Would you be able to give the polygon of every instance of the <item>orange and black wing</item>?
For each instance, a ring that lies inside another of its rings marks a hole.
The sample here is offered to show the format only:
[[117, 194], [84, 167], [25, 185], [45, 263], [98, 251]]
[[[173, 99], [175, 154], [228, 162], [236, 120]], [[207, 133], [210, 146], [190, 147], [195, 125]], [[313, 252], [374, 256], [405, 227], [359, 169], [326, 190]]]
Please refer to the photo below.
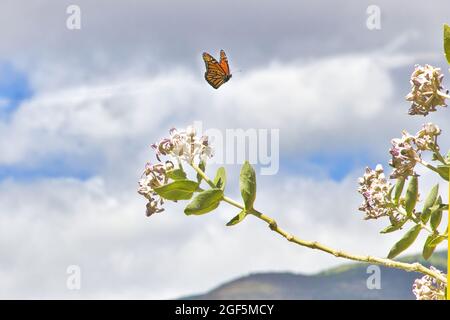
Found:
[[203, 59], [205, 63], [206, 68], [205, 77], [206, 81], [214, 88], [217, 89], [224, 83], [229, 80], [229, 75], [225, 71], [217, 60], [209, 54], [205, 52], [203, 55]]
[[221, 49], [220, 54], [220, 61], [219, 63], [224, 72], [229, 76], [230, 75], [230, 71], [227, 57], [223, 49], [222, 51]]

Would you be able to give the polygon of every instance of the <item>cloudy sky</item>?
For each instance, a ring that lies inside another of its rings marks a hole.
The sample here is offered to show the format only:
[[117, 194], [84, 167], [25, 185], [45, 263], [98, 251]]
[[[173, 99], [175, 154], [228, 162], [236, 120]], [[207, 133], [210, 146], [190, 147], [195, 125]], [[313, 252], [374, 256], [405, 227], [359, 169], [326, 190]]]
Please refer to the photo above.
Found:
[[[387, 164], [389, 141], [404, 129], [415, 133], [424, 121], [436, 121], [446, 133], [450, 120], [445, 110], [426, 119], [407, 116], [408, 103], [404, 101], [414, 63], [439, 65], [449, 77], [442, 51], [442, 24], [450, 21], [449, 0], [433, 1], [433, 5], [420, 1], [232, 1], [140, 1], [136, 0], [48, 1], [3, 0], [0, 4], [0, 186], [0, 298], [171, 298], [204, 291], [235, 277], [261, 271], [288, 271], [312, 273], [343, 262], [330, 256], [286, 243], [259, 221], [251, 218], [231, 229], [224, 225], [236, 213], [234, 208], [222, 204], [216, 212], [200, 217], [185, 217], [181, 205], [168, 204], [164, 213], [145, 218], [145, 200], [136, 193], [137, 181], [147, 160], [154, 160], [149, 145], [166, 134], [171, 127], [183, 127], [200, 120], [204, 129], [280, 129], [280, 169], [276, 175], [258, 176], [257, 208], [275, 217], [281, 226], [306, 239], [316, 240], [356, 253], [385, 256], [399, 234], [381, 236], [378, 232], [387, 222], [364, 222], [357, 208], [361, 200], [356, 191], [357, 179], [366, 165]], [[217, 56], [220, 49], [226, 49], [234, 77], [217, 91], [204, 82], [203, 50]], [[66, 8], [73, 3], [81, 9], [81, 30], [68, 30]], [[81, 267], [81, 290], [67, 290], [67, 267], [71, 265]], [[381, 30], [369, 30], [366, 25], [368, 5], [377, 5], [381, 11]], [[237, 198], [239, 165], [227, 165], [229, 180], [227, 192]], [[434, 178], [424, 173], [424, 185], [431, 185]], [[450, 144], [450, 138], [441, 136], [444, 148]]]

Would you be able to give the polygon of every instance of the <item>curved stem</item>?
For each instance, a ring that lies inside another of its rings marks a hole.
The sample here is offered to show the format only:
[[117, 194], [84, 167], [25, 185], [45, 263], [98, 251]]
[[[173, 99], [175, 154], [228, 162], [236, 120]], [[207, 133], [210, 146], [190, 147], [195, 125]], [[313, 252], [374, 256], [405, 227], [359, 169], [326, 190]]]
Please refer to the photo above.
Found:
[[268, 224], [271, 230], [281, 235], [289, 241], [308, 248], [315, 249], [334, 255], [334, 256], [356, 261], [381, 265], [392, 268], [402, 269], [406, 271], [413, 271], [422, 273], [428, 275], [444, 283], [448, 283], [446, 277], [435, 272], [419, 263], [409, 263], [401, 262], [385, 258], [381, 258], [367, 255], [368, 256], [351, 254], [343, 251], [333, 249], [316, 241], [307, 241], [299, 238], [287, 232], [279, 227], [278, 226], [275, 220], [255, 210], [252, 210], [252, 214], [264, 221]]
[[406, 212], [402, 209], [403, 210], [399, 210], [395, 211], [397, 212], [403, 216], [403, 217], [407, 219], [405, 222], [405, 224], [409, 220], [415, 223], [420, 225], [422, 229], [426, 231], [430, 234], [434, 234], [434, 232], [419, 219], [421, 218], [409, 218]]
[[437, 168], [423, 160], [420, 160], [419, 163], [420, 163], [424, 166], [433, 171], [439, 174], [439, 172]]
[[446, 161], [440, 152], [437, 148], [433, 148], [432, 150], [436, 156], [438, 161], [440, 161], [443, 165], [447, 165]]
[[202, 177], [202, 179], [206, 181], [210, 187], [215, 188], [217, 188], [216, 187], [211, 179], [206, 175], [204, 171], [199, 168], [196, 164], [192, 163], [190, 163], [190, 164], [195, 171]]
[[[347, 259], [367, 263], [372, 263], [392, 268], [396, 268], [411, 272], [412, 271], [428, 275], [446, 284], [448, 283], [446, 277], [418, 263], [409, 263], [401, 262], [389, 259], [371, 256], [357, 255], [334, 249], [315, 241], [307, 241], [299, 238], [291, 234], [279, 227], [274, 219], [254, 209], [252, 209], [247, 212], [267, 223], [270, 229], [283, 237], [289, 241], [298, 245], [322, 251], [334, 255], [334, 256]], [[197, 172], [212, 188], [216, 187], [211, 179], [199, 168], [194, 164], [191, 165]], [[242, 210], [245, 209], [243, 205], [230, 198], [224, 196], [222, 200]]]

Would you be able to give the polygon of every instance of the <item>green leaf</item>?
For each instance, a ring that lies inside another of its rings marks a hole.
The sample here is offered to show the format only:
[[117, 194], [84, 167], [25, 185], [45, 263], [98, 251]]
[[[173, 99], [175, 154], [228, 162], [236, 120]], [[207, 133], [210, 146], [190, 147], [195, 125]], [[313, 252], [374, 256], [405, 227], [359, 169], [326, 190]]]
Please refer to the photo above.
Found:
[[444, 50], [447, 61], [450, 65], [450, 26], [446, 24], [444, 24]]
[[158, 187], [154, 188], [155, 192], [159, 194], [162, 198], [175, 201], [178, 200], [187, 200], [191, 198], [198, 185], [197, 182], [188, 180], [178, 180], [171, 183]]
[[183, 169], [179, 168], [178, 169], [174, 169], [169, 171], [166, 173], [168, 177], [174, 180], [186, 180], [187, 176]]
[[255, 172], [253, 168], [248, 161], [246, 161], [242, 166], [240, 174], [240, 187], [241, 195], [244, 201], [246, 211], [252, 209], [256, 196], [256, 177]]
[[239, 214], [232, 218], [226, 225], [227, 226], [232, 226], [237, 224], [243, 220], [247, 215], [247, 212], [244, 210], [242, 210]]
[[449, 175], [450, 165], [438, 165], [437, 167], [437, 171], [438, 173], [444, 180], [449, 181]]
[[388, 259], [392, 259], [399, 255], [399, 254], [405, 250], [415, 241], [421, 230], [421, 225], [418, 224], [413, 227], [393, 246], [388, 255]]
[[[203, 172], [205, 172], [206, 166], [206, 162], [202, 160], [201, 160], [198, 165], [198, 168]], [[201, 175], [197, 173], [197, 180], [198, 184], [200, 184], [202, 180], [202, 179]]]
[[430, 208], [433, 206], [436, 201], [438, 194], [439, 189], [439, 185], [437, 183], [430, 191], [424, 203], [424, 205], [422, 211], [421, 218], [422, 222], [427, 223], [429, 219], [431, 212]]
[[408, 219], [404, 219], [395, 224], [393, 224], [387, 227], [380, 231], [380, 233], [384, 234], [393, 232], [401, 229], [407, 220]]
[[433, 206], [433, 209], [435, 210], [432, 210], [430, 220], [430, 225], [433, 231], [437, 230], [442, 219], [442, 210], [441, 206], [442, 202], [442, 197], [441, 199], [440, 195], [436, 201], [435, 206]]
[[389, 191], [388, 189], [388, 193], [387, 195], [389, 199], [392, 199], [392, 193], [395, 187], [396, 186], [390, 186]]
[[430, 241], [430, 245], [435, 246], [435, 247], [439, 244], [445, 240], [447, 240], [447, 236], [443, 235], [438, 235]]
[[223, 198], [223, 190], [215, 188], [216, 189], [211, 189], [203, 191], [196, 196], [186, 207], [184, 211], [186, 215], [199, 215], [207, 213], [215, 209], [219, 206], [220, 202]]
[[400, 220], [398, 220], [392, 215], [390, 215], [389, 218], [391, 225], [387, 227], [380, 231], [381, 234], [389, 233], [402, 229], [402, 228], [404, 225], [409, 219], [410, 218], [405, 217]]
[[405, 198], [405, 209], [408, 216], [411, 216], [416, 204], [418, 195], [418, 177], [414, 176], [410, 178], [412, 179], [411, 180], [408, 185]]
[[381, 234], [384, 234], [393, 232], [400, 229], [400, 227], [395, 225], [391, 225], [387, 227], [380, 231]]
[[404, 186], [405, 182], [405, 178], [398, 178], [394, 190], [394, 199], [393, 199], [396, 204], [398, 204], [398, 202], [402, 193]]
[[431, 157], [432, 161], [435, 161], [439, 159], [437, 153], [434, 152], [432, 155], [432, 159]]
[[438, 236], [436, 234], [432, 234], [428, 236], [426, 240], [423, 248], [422, 255], [425, 260], [428, 260], [432, 255], [437, 245], [438, 244], [432, 241]]
[[223, 190], [225, 189], [226, 181], [226, 172], [224, 167], [220, 167], [217, 171], [213, 182], [216, 187], [221, 189]]

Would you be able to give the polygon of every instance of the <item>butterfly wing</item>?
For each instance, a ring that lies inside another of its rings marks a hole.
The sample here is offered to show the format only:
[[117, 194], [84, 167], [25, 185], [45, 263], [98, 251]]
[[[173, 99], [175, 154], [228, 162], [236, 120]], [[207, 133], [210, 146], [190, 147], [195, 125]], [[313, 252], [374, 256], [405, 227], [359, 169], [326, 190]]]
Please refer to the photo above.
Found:
[[205, 77], [206, 81], [214, 88], [217, 89], [224, 83], [228, 80], [227, 75], [227, 73], [223, 70], [221, 66], [217, 60], [209, 54], [205, 52], [204, 54], [203, 52], [203, 59], [205, 63], [206, 68]]
[[230, 71], [227, 57], [223, 49], [222, 51], [221, 49], [220, 54], [220, 63], [219, 63], [224, 72], [228, 75], [230, 75]]

